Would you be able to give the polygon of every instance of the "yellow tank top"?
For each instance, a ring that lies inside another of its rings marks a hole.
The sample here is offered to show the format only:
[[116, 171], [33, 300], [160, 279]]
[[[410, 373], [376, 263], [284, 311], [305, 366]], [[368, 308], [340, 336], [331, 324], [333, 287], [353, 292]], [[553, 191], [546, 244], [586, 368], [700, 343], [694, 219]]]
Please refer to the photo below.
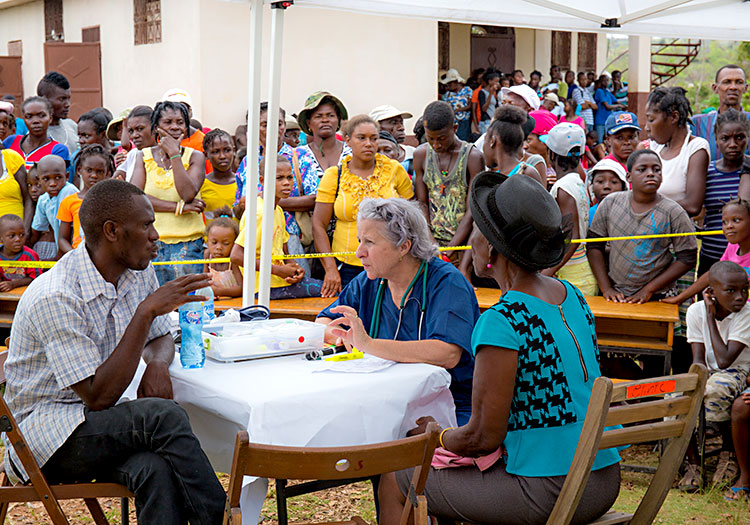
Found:
[[12, 150], [8, 149], [2, 149], [0, 159], [0, 216], [7, 214], [12, 214], [16, 215], [22, 219], [24, 218], [24, 208], [22, 195], [20, 186], [14, 176], [20, 167], [24, 165], [24, 160], [19, 154]]
[[213, 212], [214, 210], [223, 206], [227, 206], [231, 209], [234, 203], [237, 187], [236, 182], [228, 185], [223, 185], [213, 182], [206, 178], [201, 188], [202, 199], [206, 205], [205, 212]]
[[[174, 244], [194, 240], [202, 237], [204, 230], [202, 214], [192, 212], [176, 215], [172, 212], [155, 212], [155, 221], [154, 225], [159, 235], [159, 240], [167, 244]], [[146, 176], [144, 192], [149, 195], [164, 201], [177, 202], [181, 200], [174, 183], [173, 173], [171, 169], [167, 171], [158, 166], [152, 155], [151, 148], [143, 148], [143, 157]], [[190, 148], [185, 148], [181, 158], [184, 168], [188, 169], [191, 155], [194, 150]], [[200, 191], [195, 197], [200, 199]]]

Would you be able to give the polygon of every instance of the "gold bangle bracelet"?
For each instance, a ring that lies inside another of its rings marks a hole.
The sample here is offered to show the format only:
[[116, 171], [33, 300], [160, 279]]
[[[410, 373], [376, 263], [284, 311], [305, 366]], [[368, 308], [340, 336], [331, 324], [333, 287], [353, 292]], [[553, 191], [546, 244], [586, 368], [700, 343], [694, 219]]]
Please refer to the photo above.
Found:
[[175, 212], [175, 215], [178, 216], [182, 214], [185, 205], [185, 201], [184, 200], [180, 200], [177, 204]]
[[449, 430], [452, 430], [457, 428], [455, 427], [450, 427], [443, 429], [439, 436], [439, 443], [441, 448], [445, 448], [443, 441], [444, 434]]

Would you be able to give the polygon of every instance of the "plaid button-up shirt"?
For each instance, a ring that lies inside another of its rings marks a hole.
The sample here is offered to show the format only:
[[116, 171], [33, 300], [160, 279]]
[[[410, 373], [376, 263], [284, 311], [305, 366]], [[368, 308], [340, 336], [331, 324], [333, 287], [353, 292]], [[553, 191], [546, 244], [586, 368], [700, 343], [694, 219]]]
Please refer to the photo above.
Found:
[[[128, 270], [120, 277], [116, 288], [101, 277], [83, 244], [64, 256], [52, 269], [33, 281], [20, 300], [14, 319], [5, 371], [7, 381], [5, 399], [29, 445], [30, 450], [40, 465], [44, 464], [84, 420], [84, 402], [70, 387], [95, 374], [96, 369], [109, 357], [121, 339], [139, 304], [159, 286], [152, 266], [143, 271]], [[26, 478], [26, 473], [4, 434], [6, 471], [15, 482], [16, 475], [8, 462], [9, 456], [19, 473]], [[151, 325], [148, 341], [170, 332], [167, 317], [159, 317]]]

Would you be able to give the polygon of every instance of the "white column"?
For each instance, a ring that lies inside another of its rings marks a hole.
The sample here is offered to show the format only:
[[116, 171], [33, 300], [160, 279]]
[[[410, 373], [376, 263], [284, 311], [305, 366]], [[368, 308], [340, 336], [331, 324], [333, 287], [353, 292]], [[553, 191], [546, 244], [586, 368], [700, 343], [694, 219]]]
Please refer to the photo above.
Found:
[[629, 64], [628, 75], [629, 91], [642, 92], [649, 92], [651, 88], [651, 38], [647, 36], [629, 36]]
[[245, 217], [245, 232], [243, 292], [242, 305], [247, 306], [254, 303], [255, 273], [256, 245], [257, 247], [256, 232], [257, 196], [258, 174], [259, 165], [256, 150], [259, 139], [259, 122], [260, 86], [262, 59], [263, 0], [252, 0], [250, 26], [251, 46], [249, 57], [248, 104], [246, 174], [245, 191], [246, 196]]
[[642, 127], [645, 117], [645, 109], [647, 96], [651, 90], [651, 38], [647, 36], [629, 36], [629, 66], [627, 78], [628, 84], [628, 110], [637, 114]]
[[[571, 32], [571, 41], [570, 58], [570, 62], [569, 66], [571, 71], [578, 72], [578, 32]], [[564, 81], [566, 71], [561, 71]]]
[[[549, 72], [551, 65], [552, 55], [552, 31], [537, 29], [535, 31], [534, 62], [534, 68], [542, 73], [542, 84], [546, 84], [550, 81]], [[528, 81], [531, 71], [524, 71], [525, 77]]]
[[271, 37], [272, 43], [270, 61], [268, 119], [265, 148], [265, 173], [263, 189], [263, 199], [261, 247], [258, 304], [269, 306], [270, 300], [270, 283], [272, 260], [275, 196], [276, 153], [278, 149], [278, 129], [283, 38], [284, 8], [273, 8], [272, 13], [272, 22]]

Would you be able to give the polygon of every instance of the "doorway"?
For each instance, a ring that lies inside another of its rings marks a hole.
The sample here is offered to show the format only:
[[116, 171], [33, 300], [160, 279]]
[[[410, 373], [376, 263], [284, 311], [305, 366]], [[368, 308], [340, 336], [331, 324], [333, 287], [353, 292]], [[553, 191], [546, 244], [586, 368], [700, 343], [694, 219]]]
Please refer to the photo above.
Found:
[[504, 74], [508, 74], [515, 69], [515, 33], [513, 28], [507, 27], [473, 25], [471, 29], [471, 71], [481, 68], [493, 68]]
[[46, 42], [44, 46], [45, 66], [46, 71], [58, 71], [66, 77], [71, 85], [71, 105], [69, 118], [76, 120], [84, 113], [93, 108], [102, 106], [101, 54], [99, 42], [68, 43], [60, 42]]

